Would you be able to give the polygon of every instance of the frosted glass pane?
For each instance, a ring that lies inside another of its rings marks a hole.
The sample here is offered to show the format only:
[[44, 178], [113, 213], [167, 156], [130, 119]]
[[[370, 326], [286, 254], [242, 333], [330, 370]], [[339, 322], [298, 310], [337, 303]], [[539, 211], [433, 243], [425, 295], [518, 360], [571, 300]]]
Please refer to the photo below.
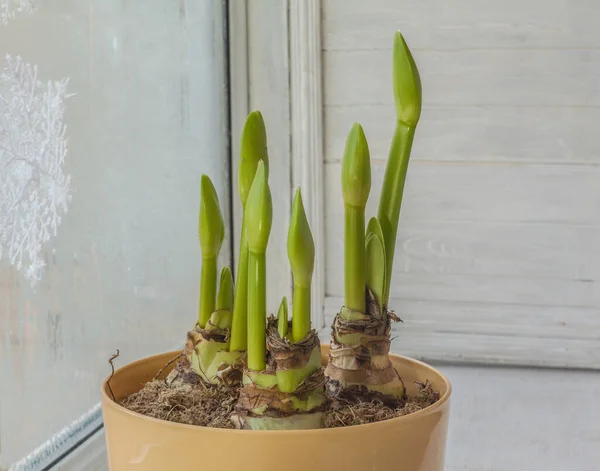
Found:
[[[38, 185], [44, 188], [32, 198], [41, 200], [52, 187], [48, 178], [61, 174], [48, 163], [60, 150], [60, 104], [63, 99], [68, 150], [64, 163], [64, 174], [70, 176], [71, 202], [57, 229], [41, 247], [40, 258], [46, 265], [35, 288], [26, 277], [29, 262], [26, 255], [21, 269], [11, 263], [9, 251], [15, 252], [15, 244], [5, 240], [0, 265], [0, 468], [9, 466], [99, 402], [99, 382], [110, 371], [107, 359], [118, 348], [122, 352], [117, 366], [146, 354], [164, 351], [182, 343], [196, 316], [200, 261], [197, 227], [200, 174], [208, 173], [217, 187], [227, 221], [229, 217], [225, 70], [222, 1], [109, 0], [39, 0], [34, 12], [16, 12], [14, 18], [8, 18], [6, 6], [18, 6], [18, 0], [0, 0], [0, 69], [6, 70], [0, 84], [0, 100], [5, 99], [0, 125], [0, 181], [22, 189], [26, 199]], [[19, 109], [9, 107], [20, 79], [35, 99]], [[33, 87], [25, 63], [37, 66], [38, 87]], [[30, 220], [21, 215], [9, 235], [26, 229], [17, 224]], [[229, 242], [225, 240], [222, 262], [229, 260]], [[68, 79], [65, 90], [47, 83]], [[36, 243], [36, 238], [23, 239], [25, 246]], [[19, 199], [5, 191], [1, 197]], [[18, 208], [36, 208], [28, 203]], [[53, 187], [60, 194], [61, 183]]]

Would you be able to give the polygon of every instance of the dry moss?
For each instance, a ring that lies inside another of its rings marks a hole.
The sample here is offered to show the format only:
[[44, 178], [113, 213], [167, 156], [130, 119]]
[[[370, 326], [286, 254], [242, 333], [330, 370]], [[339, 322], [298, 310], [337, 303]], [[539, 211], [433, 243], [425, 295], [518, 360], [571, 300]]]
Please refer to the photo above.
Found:
[[[184, 424], [232, 429], [233, 425], [230, 418], [239, 397], [239, 389], [222, 386], [209, 385], [202, 383], [191, 385], [168, 386], [164, 380], [155, 380], [146, 384], [142, 390], [129, 396], [120, 404], [132, 411], [155, 418]], [[430, 383], [418, 383], [419, 389], [418, 393], [395, 405], [387, 405], [380, 401], [352, 403], [338, 400], [331, 402], [326, 412], [325, 427], [330, 428], [366, 424], [394, 418], [416, 412], [433, 404], [440, 399], [439, 393], [433, 389]]]
[[164, 380], [155, 380], [146, 384], [142, 390], [129, 396], [121, 402], [121, 405], [132, 411], [154, 418], [185, 424], [221, 428], [234, 428], [230, 418], [238, 398], [238, 389], [220, 385], [211, 385], [203, 383], [199, 383], [192, 385], [186, 385], [168, 386]]
[[417, 383], [419, 390], [417, 394], [395, 404], [385, 404], [379, 400], [375, 400], [368, 402], [360, 402], [356, 403], [342, 400], [337, 400], [333, 402], [326, 414], [325, 421], [325, 427], [330, 428], [368, 424], [407, 415], [423, 409], [433, 404], [439, 400], [439, 393], [433, 389], [430, 383]]

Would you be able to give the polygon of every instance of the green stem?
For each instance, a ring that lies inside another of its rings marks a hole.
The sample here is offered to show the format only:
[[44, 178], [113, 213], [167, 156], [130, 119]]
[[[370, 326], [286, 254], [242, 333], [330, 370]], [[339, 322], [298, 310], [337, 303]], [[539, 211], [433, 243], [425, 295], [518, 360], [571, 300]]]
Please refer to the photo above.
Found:
[[248, 259], [248, 346], [247, 350], [248, 358], [248, 367], [254, 371], [263, 371], [266, 367], [265, 363], [266, 349], [266, 258], [264, 253], [259, 253], [249, 252]]
[[244, 351], [247, 347], [247, 336], [248, 322], [247, 318], [248, 288], [248, 245], [246, 233], [246, 227], [244, 221], [244, 217], [242, 217], [242, 223], [240, 243], [239, 261], [236, 276], [235, 290], [230, 345], [230, 351]]
[[387, 305], [389, 299], [396, 240], [404, 187], [415, 130], [415, 126], [411, 126], [401, 121], [398, 121], [392, 142], [383, 182], [377, 216], [383, 232], [386, 255], [386, 284], [384, 294], [384, 304]]
[[365, 214], [364, 209], [345, 205], [344, 258], [345, 300], [345, 307], [349, 309], [363, 313], [366, 311], [365, 289], [366, 281], [365, 227]]
[[292, 321], [292, 338], [294, 343], [297, 343], [303, 340], [309, 332], [311, 328], [310, 310], [311, 294], [310, 286], [306, 287], [295, 284], [293, 294]]
[[199, 306], [199, 314], [198, 321], [201, 328], [205, 327], [211, 315], [215, 308], [216, 299], [217, 277], [217, 258], [203, 258], [202, 263]]

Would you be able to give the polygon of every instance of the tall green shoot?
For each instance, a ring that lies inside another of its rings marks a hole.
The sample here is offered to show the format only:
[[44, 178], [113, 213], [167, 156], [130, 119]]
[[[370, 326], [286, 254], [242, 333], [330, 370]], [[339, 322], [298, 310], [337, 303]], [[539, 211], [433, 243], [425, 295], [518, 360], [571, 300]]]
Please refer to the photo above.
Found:
[[364, 313], [366, 309], [366, 298], [365, 294], [366, 278], [365, 229], [365, 210], [371, 187], [371, 176], [370, 155], [365, 135], [361, 126], [357, 123], [352, 127], [347, 139], [342, 165], [342, 189], [345, 213], [344, 240], [344, 257], [345, 307], [351, 310]]
[[385, 285], [383, 304], [388, 305], [398, 225], [406, 176], [416, 127], [420, 118], [422, 97], [420, 76], [416, 64], [408, 47], [401, 33], [397, 32], [394, 38], [393, 57], [393, 86], [396, 110], [397, 122], [390, 150], [380, 197], [377, 216], [383, 233], [386, 259], [386, 270]]
[[202, 265], [200, 287], [198, 322], [200, 327], [204, 328], [215, 308], [217, 283], [217, 260], [225, 235], [224, 223], [217, 194], [213, 184], [208, 176], [204, 175], [201, 178], [201, 198], [198, 227], [199, 238], [202, 255]]
[[266, 168], [262, 160], [258, 165], [255, 178], [248, 195], [245, 214], [245, 221], [249, 255], [248, 256], [248, 341], [247, 352], [249, 369], [259, 372], [265, 370], [266, 342], [266, 251], [271, 229], [272, 219], [272, 202], [270, 190], [268, 185]]
[[262, 115], [259, 111], [253, 111], [248, 116], [242, 132], [238, 176], [238, 189], [242, 206], [242, 221], [238, 265], [236, 275], [236, 279], [230, 347], [230, 351], [245, 351], [247, 347], [248, 261], [248, 247], [245, 218], [246, 204], [259, 162], [263, 162], [268, 177], [268, 164], [267, 139], [265, 125]]
[[293, 277], [294, 287], [292, 305], [292, 339], [294, 343], [302, 341], [311, 329], [311, 283], [314, 270], [315, 250], [314, 242], [303, 204], [301, 193], [299, 187], [295, 194], [292, 206], [292, 212], [288, 234], [287, 249]]

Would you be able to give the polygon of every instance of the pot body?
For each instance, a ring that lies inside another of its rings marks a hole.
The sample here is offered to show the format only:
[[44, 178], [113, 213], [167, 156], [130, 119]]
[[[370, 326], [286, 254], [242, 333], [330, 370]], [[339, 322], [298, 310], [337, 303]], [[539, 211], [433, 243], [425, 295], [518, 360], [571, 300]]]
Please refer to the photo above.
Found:
[[[451, 384], [441, 373], [424, 363], [408, 358], [391, 354], [390, 358], [403, 380], [410, 395], [416, 391], [415, 381], [430, 381], [442, 396], [436, 404], [414, 414], [372, 424], [340, 428], [298, 431], [256, 431], [232, 430], [197, 427], [153, 419], [127, 410], [113, 401], [105, 379], [101, 389], [103, 415], [109, 465], [110, 471], [186, 471], [191, 470], [214, 471], [263, 471], [281, 469], [287, 471], [308, 471], [312, 470], [345, 471], [443, 471], [449, 415]], [[117, 370], [109, 383], [117, 401], [141, 389], [165, 364], [180, 352], [171, 352], [139, 360]], [[322, 345], [323, 362], [327, 362], [328, 346]]]

